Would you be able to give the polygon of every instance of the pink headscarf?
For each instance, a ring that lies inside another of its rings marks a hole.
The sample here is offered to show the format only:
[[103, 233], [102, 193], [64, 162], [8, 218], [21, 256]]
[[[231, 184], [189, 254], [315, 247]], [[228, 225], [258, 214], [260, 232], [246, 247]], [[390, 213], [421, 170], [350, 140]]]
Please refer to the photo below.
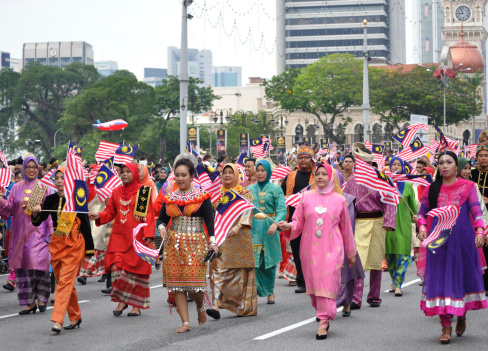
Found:
[[324, 167], [327, 173], [329, 178], [329, 182], [326, 186], [321, 188], [317, 186], [316, 187], [318, 193], [322, 195], [330, 195], [334, 190], [334, 172], [331, 166], [327, 163], [318, 163], [315, 169], [315, 173], [317, 172], [318, 168], [323, 167]]

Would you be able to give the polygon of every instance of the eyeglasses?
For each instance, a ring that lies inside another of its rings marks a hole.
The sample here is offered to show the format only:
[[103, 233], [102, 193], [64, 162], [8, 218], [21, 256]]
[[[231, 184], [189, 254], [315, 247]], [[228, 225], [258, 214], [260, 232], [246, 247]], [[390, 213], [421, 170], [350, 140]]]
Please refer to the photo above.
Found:
[[25, 169], [36, 169], [39, 167], [35, 166], [26, 166]]

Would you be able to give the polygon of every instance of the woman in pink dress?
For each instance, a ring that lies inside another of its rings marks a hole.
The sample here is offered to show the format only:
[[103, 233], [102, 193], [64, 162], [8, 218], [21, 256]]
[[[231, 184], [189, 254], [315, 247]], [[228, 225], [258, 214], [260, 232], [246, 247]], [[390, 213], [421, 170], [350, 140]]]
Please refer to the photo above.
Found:
[[336, 299], [340, 289], [341, 277], [341, 270], [344, 260], [344, 247], [348, 258], [349, 267], [355, 264], [356, 249], [346, 200], [334, 178], [334, 172], [331, 166], [320, 162], [315, 169], [315, 176], [316, 190], [312, 190], [305, 193], [294, 214], [292, 222], [288, 223], [281, 221], [279, 225], [280, 230], [285, 230], [284, 236], [286, 240], [291, 240], [297, 237], [302, 233], [300, 248], [300, 255], [302, 259], [302, 267], [307, 289], [306, 293], [311, 297], [312, 306], [316, 309], [316, 314], [320, 322], [316, 338], [318, 340], [326, 339], [329, 326], [329, 320], [334, 320], [337, 312]]

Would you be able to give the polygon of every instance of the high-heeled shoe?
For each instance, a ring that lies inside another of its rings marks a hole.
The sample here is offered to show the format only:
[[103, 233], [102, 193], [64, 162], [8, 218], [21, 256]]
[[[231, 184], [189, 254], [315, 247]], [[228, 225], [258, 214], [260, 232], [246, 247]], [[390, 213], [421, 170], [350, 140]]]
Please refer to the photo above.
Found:
[[47, 305], [46, 304], [42, 305], [39, 304], [38, 308], [41, 313], [45, 312], [47, 308]]
[[113, 313], [114, 316], [118, 316], [122, 315], [123, 311], [128, 308], [128, 305], [125, 305], [122, 310], [114, 310]]
[[[316, 335], [316, 340], [323, 340], [327, 339], [328, 334], [323, 335], [317, 334]], [[330, 325], [331, 324], [329, 324], [326, 329], [327, 333], [328, 332]], [[320, 329], [320, 324], [319, 327]], [[322, 324], [322, 321], [321, 322]]]
[[52, 331], [56, 333], [57, 334], [59, 334], [61, 332], [62, 328], [58, 328], [55, 326], [53, 326], [52, 329]]
[[35, 314], [37, 310], [37, 305], [34, 305], [33, 307], [29, 309], [25, 309], [19, 312], [19, 315], [26, 315], [32, 312]]
[[81, 317], [75, 324], [71, 324], [63, 328], [63, 329], [67, 330], [71, 330], [76, 328], [77, 327], [79, 328], [82, 321]]

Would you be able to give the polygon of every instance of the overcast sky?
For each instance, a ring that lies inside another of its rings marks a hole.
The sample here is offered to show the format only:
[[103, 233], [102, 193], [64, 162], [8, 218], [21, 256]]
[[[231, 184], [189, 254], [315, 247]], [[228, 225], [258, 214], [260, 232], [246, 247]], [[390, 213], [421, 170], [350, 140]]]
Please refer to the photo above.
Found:
[[[22, 45], [27, 42], [66, 41], [85, 41], [92, 45], [95, 53], [95, 61], [104, 60], [118, 61], [119, 69], [129, 69], [142, 80], [144, 67], [167, 68], [167, 46], [180, 47], [181, 37], [181, 0], [86, 0], [78, 2], [62, 0], [0, 0], [0, 20], [1, 26], [0, 51], [10, 52], [12, 58], [22, 58]], [[195, 17], [189, 22], [188, 33], [189, 48], [208, 49], [213, 52], [213, 66], [243, 66], [243, 84], [247, 83], [249, 76], [271, 77], [275, 72], [275, 51], [269, 53], [265, 50], [255, 50], [247, 39], [247, 43], [242, 44], [234, 32], [229, 38], [235, 20], [242, 41], [246, 41], [250, 27], [256, 48], [263, 37], [269, 51], [274, 50], [275, 34], [275, 0], [196, 0], [189, 8], [189, 13]], [[223, 25], [219, 17], [223, 13]]]

